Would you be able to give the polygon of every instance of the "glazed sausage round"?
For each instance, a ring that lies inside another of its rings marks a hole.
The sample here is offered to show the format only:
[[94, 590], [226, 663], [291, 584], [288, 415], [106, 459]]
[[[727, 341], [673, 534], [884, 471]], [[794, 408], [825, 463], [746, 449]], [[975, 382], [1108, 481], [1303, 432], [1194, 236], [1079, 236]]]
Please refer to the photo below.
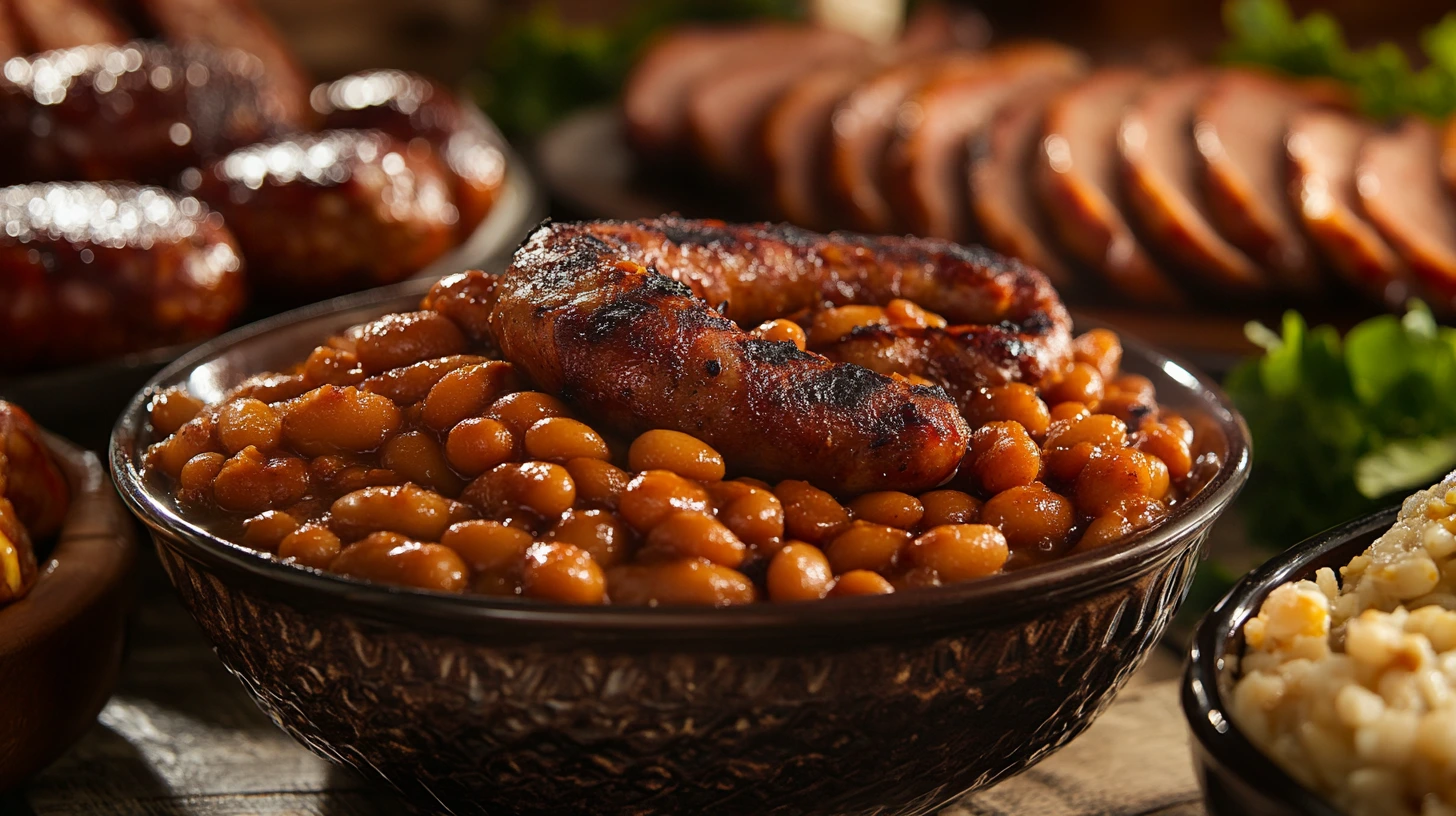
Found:
[[258, 143], [233, 151], [186, 184], [220, 213], [237, 236], [250, 265], [254, 285], [276, 301], [330, 296], [400, 281], [442, 256], [452, 245], [457, 216], [441, 166], [431, 154], [417, 155], [405, 144], [379, 131], [333, 130]]
[[420, 75], [396, 70], [377, 70], [353, 74], [316, 87], [310, 96], [314, 109], [324, 117], [325, 128], [380, 130], [408, 144], [419, 138], [435, 152], [448, 175], [459, 214], [458, 236], [464, 241], [486, 217], [500, 193], [506, 169], [503, 138], [479, 112], [462, 105], [457, 95], [441, 84]]
[[194, 198], [183, 197], [158, 188], [88, 183], [53, 183], [0, 188], [0, 373], [88, 362], [126, 353], [206, 338], [221, 332], [243, 308], [245, 297], [244, 272], [238, 247], [219, 217]]
[[828, 305], [883, 303], [899, 298], [932, 305], [953, 324], [945, 329], [875, 328], [872, 337], [897, 346], [920, 344], [919, 353], [955, 353], [951, 382], [959, 389], [1037, 377], [1060, 368], [1071, 354], [1070, 317], [1041, 273], [991, 253], [936, 240], [817, 234], [781, 225], [730, 226], [721, 222], [663, 218], [636, 223], [545, 224], [528, 240], [496, 287], [488, 328], [500, 351], [546, 390], [556, 392], [624, 433], [659, 427], [689, 432], [719, 449], [739, 471], [812, 481], [837, 492], [929, 489], [953, 474], [969, 442], [967, 425], [945, 390], [900, 381], [870, 370], [874, 361], [855, 351], [858, 331], [836, 350], [839, 363], [784, 342], [757, 339], [739, 327]]
[[0, 76], [0, 148], [6, 157], [3, 174], [5, 182], [124, 179], [169, 184], [183, 170], [282, 131], [286, 125], [273, 116], [264, 102], [261, 61], [241, 51], [220, 50], [196, 43], [175, 46], [138, 42], [117, 46], [85, 46], [8, 59]]

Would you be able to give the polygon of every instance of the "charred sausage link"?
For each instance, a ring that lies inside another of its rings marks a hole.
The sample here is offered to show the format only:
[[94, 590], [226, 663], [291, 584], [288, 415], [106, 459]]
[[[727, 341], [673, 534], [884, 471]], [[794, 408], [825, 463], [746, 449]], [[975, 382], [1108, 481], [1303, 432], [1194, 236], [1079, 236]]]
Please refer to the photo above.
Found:
[[[651, 221], [545, 225], [528, 241], [496, 288], [488, 325], [504, 356], [521, 367], [541, 386], [558, 392], [626, 432], [662, 426], [694, 433], [721, 450], [738, 470], [781, 478], [802, 478], [840, 492], [928, 489], [952, 474], [965, 450], [968, 430], [953, 402], [938, 388], [909, 385], [859, 366], [836, 363], [788, 344], [757, 340], [739, 327], [825, 305], [907, 299], [930, 305], [995, 352], [987, 356], [1002, 366], [1005, 351], [1036, 359], [1032, 371], [1067, 359], [1070, 353], [1070, 319], [1043, 275], [988, 252], [933, 240], [819, 234], [788, 227], [663, 218]], [[963, 352], [981, 355], [973, 342]]]

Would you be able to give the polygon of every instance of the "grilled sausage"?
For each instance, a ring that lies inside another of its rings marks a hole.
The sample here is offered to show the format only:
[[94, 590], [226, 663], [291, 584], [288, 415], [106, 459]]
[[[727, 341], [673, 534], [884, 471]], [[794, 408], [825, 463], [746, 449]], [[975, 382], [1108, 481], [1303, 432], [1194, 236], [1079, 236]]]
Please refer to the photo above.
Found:
[[438, 83], [418, 75], [400, 71], [386, 70], [363, 72], [317, 86], [311, 94], [311, 103], [329, 129], [378, 129], [407, 144], [421, 138], [434, 150], [450, 178], [455, 204], [460, 214], [458, 235], [464, 241], [486, 217], [500, 194], [506, 171], [504, 139], [478, 110], [466, 109], [457, 96]]
[[0, 371], [8, 372], [93, 361], [125, 353], [202, 339], [220, 333], [241, 310], [245, 290], [239, 253], [231, 235], [199, 201], [155, 188], [116, 185], [51, 183], [0, 189], [0, 315]]
[[[739, 327], [821, 306], [855, 301], [886, 302], [896, 296], [932, 304], [955, 325], [943, 332], [904, 332], [911, 342], [950, 343], [992, 383], [1002, 381], [1012, 367], [1058, 368], [1070, 358], [1070, 319], [1042, 274], [991, 253], [931, 239], [876, 238], [844, 233], [822, 235], [789, 227], [664, 218], [650, 221], [544, 225], [529, 239], [495, 289], [489, 321], [491, 335], [505, 356], [535, 381], [625, 433], [662, 426], [694, 433], [722, 451], [735, 469], [774, 478], [804, 478], [830, 490], [851, 493], [879, 489], [919, 490], [936, 485], [953, 473], [966, 445], [967, 428], [954, 403], [941, 388], [911, 385], [856, 365], [836, 363], [787, 343], [757, 340]], [[896, 334], [876, 335], [898, 343]]]
[[998, 111], [989, 124], [973, 139], [970, 147], [969, 196], [972, 216], [988, 245], [999, 252], [1018, 259], [1043, 272], [1060, 289], [1071, 287], [1075, 282], [1071, 271], [1055, 250], [1044, 215], [1028, 186], [1028, 174], [1040, 139], [1045, 109], [1050, 100], [1062, 87], [1062, 83], [1052, 82], [1028, 89]]
[[1035, 165], [1036, 183], [1042, 203], [1065, 248], [1084, 265], [1097, 270], [1122, 294], [1135, 302], [1152, 305], [1177, 305], [1185, 301], [1182, 293], [1156, 263], [1123, 216], [1119, 203], [1116, 133], [1124, 111], [1147, 83], [1147, 75], [1135, 70], [1111, 69], [1102, 71], [1058, 95], [1048, 108], [1042, 143]]
[[887, 156], [886, 176], [891, 197], [898, 204], [902, 219], [915, 234], [961, 241], [971, 239], [966, 184], [968, 145], [973, 134], [981, 129], [1000, 105], [1030, 85], [1052, 79], [1073, 77], [1085, 69], [1085, 58], [1076, 51], [1054, 44], [1034, 43], [998, 49], [986, 54], [984, 60], [951, 63], [937, 71], [906, 100], [904, 108], [915, 113], [903, 117]]
[[222, 213], [236, 235], [251, 269], [253, 285], [270, 300], [283, 301], [323, 297], [399, 281], [417, 272], [450, 249], [458, 216], [450, 200], [449, 184], [432, 154], [411, 152], [405, 144], [379, 131], [335, 130], [266, 142], [238, 149], [189, 180], [189, 189]]
[[1231, 244], [1212, 226], [1197, 175], [1192, 120], [1194, 108], [1216, 79], [1212, 72], [1192, 71], [1152, 82], [1128, 110], [1117, 131], [1127, 203], [1150, 243], [1193, 273], [1188, 279], [1198, 288], [1227, 297], [1247, 297], [1270, 289], [1270, 277], [1239, 249]]
[[43, 53], [9, 61], [0, 84], [0, 177], [6, 181], [126, 179], [170, 184], [181, 171], [273, 134], [283, 124], [265, 113], [260, 86], [262, 63], [247, 54], [196, 45], [174, 47], [134, 42], [123, 46], [90, 46]]
[[32, 51], [45, 51], [92, 45], [121, 45], [129, 39], [129, 33], [123, 23], [103, 5], [92, 0], [8, 0], [15, 24]]
[[1370, 124], [1342, 112], [1314, 110], [1293, 115], [1286, 142], [1292, 178], [1290, 192], [1292, 203], [1308, 235], [1334, 269], [1353, 287], [1394, 308], [1401, 308], [1411, 293], [1411, 277], [1401, 260], [1359, 208], [1355, 186], [1356, 163], [1361, 146], [1375, 130]]
[[289, 47], [251, 0], [137, 0], [162, 37], [173, 43], [201, 43], [221, 49], [236, 49], [255, 56], [262, 64], [261, 82], [264, 89], [264, 102], [267, 115], [293, 129], [307, 128], [313, 123], [308, 98], [311, 83]]
[[1410, 118], [1393, 131], [1376, 133], [1365, 139], [1357, 160], [1356, 191], [1366, 214], [1424, 286], [1428, 294], [1444, 312], [1456, 308], [1456, 209], [1440, 182], [1436, 170], [1439, 159], [1439, 135], [1434, 125], [1420, 118]]
[[1218, 228], [1232, 242], [1274, 275], [1276, 283], [1289, 292], [1307, 296], [1319, 293], [1322, 286], [1318, 266], [1288, 203], [1284, 142], [1289, 116], [1303, 109], [1323, 104], [1329, 99], [1306, 86], [1251, 71], [1225, 71], [1219, 77], [1194, 110], [1194, 137], [1202, 162], [1202, 176], [1210, 211]]

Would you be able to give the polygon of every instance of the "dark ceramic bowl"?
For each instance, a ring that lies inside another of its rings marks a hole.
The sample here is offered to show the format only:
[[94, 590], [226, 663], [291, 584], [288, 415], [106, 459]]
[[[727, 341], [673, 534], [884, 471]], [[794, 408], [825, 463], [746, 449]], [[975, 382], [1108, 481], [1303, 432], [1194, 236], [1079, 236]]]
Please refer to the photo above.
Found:
[[123, 414], [112, 441], [112, 466], [123, 498], [152, 531], [162, 562], [186, 607], [214, 642], [220, 657], [274, 721], [316, 753], [386, 782], [423, 807], [462, 814], [920, 814], [1026, 768], [1083, 731], [1142, 662], [1185, 595], [1209, 527], [1246, 480], [1249, 452], [1246, 427], [1213, 385], [1177, 363], [1129, 342], [1125, 365], [1153, 380], [1163, 396], [1222, 442], [1225, 467], [1159, 529], [1129, 543], [1016, 573], [937, 590], [797, 605], [764, 604], [737, 608], [582, 608], [508, 599], [450, 596], [376, 586], [280, 563], [220, 539], [178, 511], [165, 485], [140, 473], [140, 459], [150, 438], [145, 406], [152, 390], [184, 383], [202, 398], [214, 398], [246, 374], [288, 365], [333, 331], [414, 304], [419, 289], [386, 299], [366, 294], [324, 310], [308, 309], [230, 334], [189, 354], [160, 374]]
[[1195, 738], [1192, 746], [1196, 768], [1209, 812], [1215, 816], [1341, 816], [1337, 809], [1303, 786], [1272, 761], [1241, 732], [1229, 711], [1229, 701], [1236, 678], [1237, 658], [1244, 651], [1243, 625], [1257, 614], [1265, 598], [1279, 584], [1313, 577], [1316, 571], [1327, 566], [1338, 571], [1394, 524], [1399, 506], [1343, 524], [1295, 546], [1244, 577], [1200, 623], [1195, 634], [1184, 679], [1182, 704]]

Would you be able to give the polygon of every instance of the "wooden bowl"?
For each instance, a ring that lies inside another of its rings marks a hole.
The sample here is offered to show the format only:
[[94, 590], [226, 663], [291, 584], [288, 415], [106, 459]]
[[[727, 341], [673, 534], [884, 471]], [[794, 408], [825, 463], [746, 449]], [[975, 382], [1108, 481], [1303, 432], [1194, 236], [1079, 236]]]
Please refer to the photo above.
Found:
[[887, 596], [718, 609], [614, 607], [587, 608], [510, 598], [448, 595], [375, 585], [278, 561], [212, 534], [177, 505], [167, 484], [140, 466], [152, 434], [145, 406], [151, 392], [182, 383], [209, 402], [249, 374], [286, 365], [340, 329], [416, 304], [419, 290], [359, 296], [337, 310], [310, 309], [236, 332], [184, 356], [132, 402], [113, 435], [110, 464], [123, 498], [148, 526], [169, 579], [228, 667], [271, 718], [312, 751], [394, 787], [421, 808], [461, 814], [662, 813], [753, 814], [922, 814], [1028, 767], [1075, 737], [1103, 710], [1160, 637], [1187, 589], [1209, 527], [1239, 491], [1248, 468], [1247, 428], [1212, 383], [1135, 341], [1126, 342], [1125, 367], [1151, 378], [1168, 404], [1207, 421], [1224, 442], [1224, 466], [1209, 485], [1161, 525], [1133, 541], [977, 582]]
[[58, 757], [89, 728], [111, 694], [121, 666], [127, 613], [134, 595], [131, 578], [137, 554], [135, 527], [122, 507], [99, 457], [55, 436], [47, 435], [47, 443], [58, 459], [70, 483], [73, 501], [55, 548], [42, 565], [35, 586], [24, 599], [0, 609], [0, 792], [14, 787]]

